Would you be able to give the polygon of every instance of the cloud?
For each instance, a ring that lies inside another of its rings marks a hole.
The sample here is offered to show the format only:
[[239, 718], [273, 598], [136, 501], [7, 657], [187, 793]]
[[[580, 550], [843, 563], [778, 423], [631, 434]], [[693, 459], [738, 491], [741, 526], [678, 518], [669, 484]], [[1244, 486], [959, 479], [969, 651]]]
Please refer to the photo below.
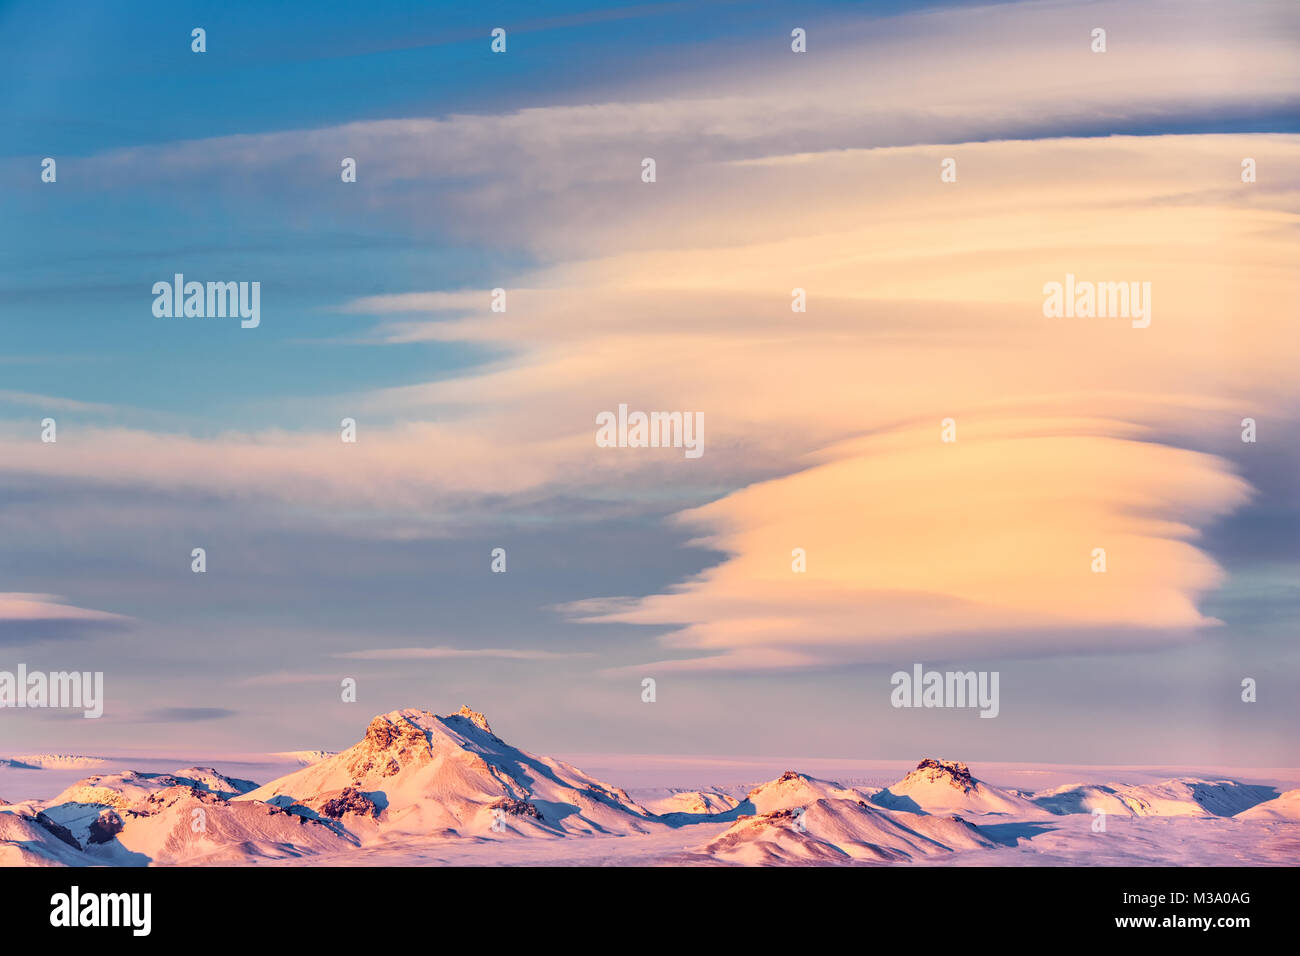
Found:
[[[730, 555], [718, 568], [610, 615], [579, 606], [583, 618], [674, 629], [665, 643], [682, 667], [816, 666], [924, 647], [1070, 651], [1184, 639], [1212, 624], [1195, 606], [1220, 573], [1196, 542], [1198, 531], [1247, 502], [1249, 490], [1226, 459], [1197, 450], [1235, 440], [1244, 416], [1272, 421], [1275, 436], [1294, 429], [1296, 343], [1288, 314], [1298, 288], [1293, 203], [1298, 136], [1197, 136], [971, 144], [961, 149], [958, 183], [939, 182], [939, 153], [928, 147], [805, 155], [727, 169], [731, 184], [712, 205], [702, 193], [667, 194], [653, 216], [663, 244], [539, 269], [511, 292], [506, 314], [487, 311], [487, 290], [367, 298], [349, 307], [401, 322], [401, 335], [508, 347], [508, 357], [444, 380], [346, 398], [362, 418], [359, 443], [346, 446], [335, 433], [233, 433], [207, 438], [90, 428], [54, 449], [26, 439], [0, 440], [0, 458], [8, 470], [256, 503], [315, 527], [337, 515], [436, 515], [435, 524], [485, 520], [560, 497], [579, 502], [619, 497], [648, 512], [683, 509], [706, 544]], [[596, 448], [594, 415], [624, 402], [634, 408], [704, 412], [706, 452], [697, 462], [661, 450]], [[1045, 318], [1042, 287], [1067, 275], [1152, 284], [1152, 325], [1135, 330], [1127, 319]], [[799, 198], [744, 212], [733, 241], [712, 245], [749, 195]], [[1239, 181], [1239, 157], [1254, 155], [1273, 181], [1246, 186]], [[1106, 547], [1113, 567], [1104, 578], [1085, 573], [1092, 547]], [[816, 572], [788, 578], [789, 552], [805, 546]], [[959, 443], [939, 445], [939, 421], [957, 419]], [[793, 287], [808, 290], [808, 312], [790, 311]], [[407, 419], [390, 427], [369, 427], [365, 413]], [[1001, 586], [979, 581], [979, 564], [997, 569]], [[863, 555], [860, 542], [875, 540], [888, 551]], [[854, 188], [859, 182], [890, 182], [886, 192]], [[896, 523], [903, 514], [916, 521], [914, 539]], [[1055, 487], [1076, 489], [1074, 499], [1041, 494]], [[853, 581], [820, 577], [833, 567]]]
[[[601, 101], [536, 107], [507, 113], [399, 118], [136, 147], [90, 157], [76, 180], [123, 189], [165, 184], [247, 196], [284, 210], [287, 221], [305, 204], [313, 206], [312, 229], [332, 213], [306, 169], [337, 177], [337, 156], [358, 156], [369, 218], [381, 217], [398, 229], [498, 244], [508, 222], [509, 242], [547, 262], [593, 256], [610, 247], [654, 249], [676, 222], [664, 199], [705, 196], [732, 208], [731, 235], [740, 235], [756, 210], [797, 199], [798, 193], [763, 192], [764, 202], [725, 184], [739, 164], [803, 153], [1201, 128], [1208, 120], [1258, 113], [1294, 116], [1300, 109], [1300, 71], [1289, 39], [1300, 27], [1300, 13], [1285, 4], [1242, 3], [1226, 18], [1219, 3], [1018, 3], [830, 24], [811, 33], [814, 53], [796, 57], [775, 44], [771, 55], [703, 62], [688, 76], [647, 82]], [[651, 190], [639, 181], [641, 159], [648, 155], [659, 162], [659, 180]], [[1090, 31], [1099, 21], [1108, 24], [1109, 52], [1092, 54]]]
[[167, 707], [148, 710], [135, 717], [138, 722], [155, 723], [190, 723], [223, 719], [235, 715], [238, 711], [217, 707]]
[[284, 672], [258, 675], [238, 681], [239, 686], [247, 687], [266, 686], [284, 686], [302, 684], [329, 683], [338, 684], [342, 679], [342, 674]]
[[339, 653], [333, 657], [357, 660], [413, 660], [436, 659], [467, 659], [486, 658], [537, 661], [566, 659], [592, 656], [584, 652], [554, 652], [542, 650], [485, 648], [455, 648], [442, 646], [438, 647], [420, 647], [377, 649]]
[[57, 411], [88, 412], [105, 413], [113, 411], [112, 406], [44, 395], [6, 390], [0, 390], [0, 404], [10, 404], [23, 405]]
[[131, 618], [113, 613], [82, 608], [67, 604], [58, 595], [16, 592], [0, 592], [0, 646], [20, 646], [38, 641], [76, 639], [99, 633], [123, 630], [133, 623]]
[[[918, 15], [835, 40], [827, 55], [750, 67], [747, 76], [611, 101], [491, 115], [404, 119], [138, 148], [90, 158], [94, 183], [186, 182], [235, 193], [251, 182], [296, 183], [304, 165], [367, 143], [364, 178], [376, 217], [470, 241], [508, 241], [538, 265], [508, 277], [509, 311], [489, 312], [487, 290], [435, 289], [339, 304], [375, 320], [369, 342], [464, 342], [488, 347], [493, 361], [434, 382], [318, 400], [322, 415], [360, 415], [359, 443], [344, 445], [336, 432], [233, 431], [205, 438], [118, 428], [80, 428], [75, 440], [44, 447], [16, 429], [0, 439], [0, 470], [250, 504], [310, 527], [354, 517], [353, 528], [447, 527], [567, 500], [578, 515], [614, 498], [652, 515], [676, 510], [725, 561], [663, 594], [572, 607], [587, 619], [676, 629], [666, 642], [682, 666], [815, 666], [923, 647], [1009, 646], [1026, 653], [1175, 639], [1212, 625], [1196, 602], [1220, 577], [1196, 535], [1249, 499], [1226, 454], [1207, 456], [1249, 416], [1270, 420], [1274, 435], [1294, 433], [1299, 350], [1290, 317], [1295, 303], [1300, 137], [1276, 135], [1041, 138], [1158, 121], [1194, 121], [1255, 102], [1293, 110], [1298, 64], [1279, 34], [1298, 14], [1254, 4], [1227, 21], [1213, 5], [1040, 4]], [[708, 442], [698, 462], [650, 449], [596, 448], [595, 415], [620, 405], [704, 413]], [[1152, 327], [1138, 330], [1122, 319], [1046, 319], [1042, 287], [1066, 277], [1152, 284]], [[1097, 16], [1107, 19], [1112, 52], [1090, 55], [1086, 38]], [[1112, 556], [1107, 576], [1080, 572], [1097, 546]], [[809, 574], [789, 575], [791, 548], [808, 548]], [[960, 441], [941, 446], [938, 422], [956, 418]], [[643, 155], [659, 158], [658, 182], [637, 177]], [[457, 656], [456, 648], [391, 649], [379, 653]], [[1260, 182], [1241, 183], [1240, 161], [1257, 159]], [[1187, 53], [1205, 24], [1212, 58]], [[940, 182], [940, 160], [957, 159], [957, 182]], [[791, 312], [792, 289], [807, 291], [808, 311]]]
[[[896, 430], [825, 451], [822, 463], [784, 478], [756, 484], [678, 518], [702, 533], [695, 543], [727, 553], [727, 559], [667, 592], [631, 602], [581, 602], [568, 609], [583, 621], [676, 627], [662, 642], [683, 656], [664, 670], [805, 666], [943, 655], [977, 656], [1051, 648], [1054, 652], [1107, 651], [1142, 642], [1163, 643], [1215, 623], [1198, 612], [1194, 598], [1223, 579], [1219, 567], [1191, 544], [1198, 528], [1247, 501], [1249, 487], [1212, 456], [1100, 434], [1104, 425], [1069, 430], [1056, 420], [970, 421], [958, 416], [959, 440], [942, 443], [939, 426]], [[1105, 549], [1106, 572], [1094, 573], [1095, 548]], [[806, 571], [794, 571], [794, 549], [804, 552]]]

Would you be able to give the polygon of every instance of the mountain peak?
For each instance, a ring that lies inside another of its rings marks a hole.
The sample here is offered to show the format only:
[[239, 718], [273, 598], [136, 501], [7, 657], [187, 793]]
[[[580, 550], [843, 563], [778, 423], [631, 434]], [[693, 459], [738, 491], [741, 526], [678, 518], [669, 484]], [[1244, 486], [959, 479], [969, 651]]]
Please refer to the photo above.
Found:
[[488, 722], [483, 714], [472, 710], [467, 705], [463, 705], [455, 715], [448, 716], [458, 716], [468, 720], [489, 735], [495, 736], [492, 731]]
[[623, 791], [603, 783], [562, 762], [534, 756], [503, 741], [493, 733], [484, 715], [466, 707], [442, 717], [425, 709], [400, 709], [371, 718], [362, 741], [339, 753], [273, 781], [254, 791], [231, 798], [233, 802], [261, 801], [281, 807], [299, 805], [311, 814], [337, 822], [340, 832], [362, 841], [381, 840], [394, 833], [499, 839], [501, 834], [643, 832], [657, 820]]
[[963, 762], [924, 758], [917, 766], [915, 770], [908, 774], [906, 780], [922, 780], [933, 783], [943, 781], [964, 793], [972, 790], [977, 785], [967, 765]]
[[428, 735], [419, 717], [428, 716], [425, 712], [403, 710], [377, 716], [370, 721], [365, 734], [365, 741], [380, 750], [396, 749], [405, 750], [414, 745], [423, 745], [424, 749], [430, 749]]

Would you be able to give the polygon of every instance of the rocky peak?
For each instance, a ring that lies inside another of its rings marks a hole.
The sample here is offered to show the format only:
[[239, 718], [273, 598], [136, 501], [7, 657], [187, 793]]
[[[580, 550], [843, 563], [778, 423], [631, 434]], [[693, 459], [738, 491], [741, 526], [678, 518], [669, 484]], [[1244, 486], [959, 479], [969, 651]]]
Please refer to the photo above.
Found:
[[946, 782], [956, 789], [967, 792], [975, 788], [976, 782], [970, 773], [967, 764], [960, 762], [925, 758], [918, 764], [916, 769], [908, 775], [908, 779], [929, 782]]
[[472, 710], [467, 705], [463, 705], [455, 715], [466, 719], [489, 735], [495, 736], [492, 731], [488, 722], [483, 714]]
[[427, 744], [427, 737], [424, 729], [400, 714], [389, 714], [375, 717], [367, 727], [365, 739], [376, 748], [382, 750], [393, 748], [403, 749], [414, 744]]
[[115, 811], [111, 809], [103, 809], [90, 825], [88, 833], [88, 841], [92, 844], [100, 844], [109, 842], [124, 829], [124, 822], [121, 816]]
[[431, 734], [421, 723], [436, 720], [433, 715], [418, 711], [396, 711], [373, 718], [368, 726], [363, 741], [347, 751], [348, 766], [354, 783], [375, 772], [387, 777], [397, 774], [404, 768], [422, 765], [433, 758], [434, 744]]

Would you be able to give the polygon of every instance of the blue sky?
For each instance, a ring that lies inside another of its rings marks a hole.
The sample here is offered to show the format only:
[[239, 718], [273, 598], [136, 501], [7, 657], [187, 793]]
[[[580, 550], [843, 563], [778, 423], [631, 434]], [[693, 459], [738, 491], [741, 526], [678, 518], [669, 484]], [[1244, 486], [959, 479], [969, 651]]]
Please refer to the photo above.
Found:
[[[605, 466], [553, 447], [589, 430], [590, 414], [623, 401], [706, 401], [697, 361], [670, 375], [638, 330], [709, 330], [712, 351], [761, 365], [760, 309], [725, 275], [730, 253], [787, 222], [814, 262], [852, 229], [909, 207], [940, 237], [951, 227], [893, 164], [964, 148], [962, 169], [1010, 170], [1032, 143], [1062, 165], [1058, 194], [1085, 193], [1092, 170], [1112, 188], [1098, 203], [1225, 207], [1212, 178], [1163, 188], [1164, 162], [1200, 173], [1221, 144], [1229, 180], [1244, 150], [1275, 158], [1269, 174], [1293, 158], [1300, 104], [1291, 76], [1269, 68], [1296, 24], [1269, 4], [1247, 4], [1234, 19], [1204, 3], [1171, 20], [1169, 5], [816, 3], [715, 3], [312, 4], [310, 15], [267, 4], [0, 5], [0, 324], [0, 594], [38, 594], [121, 618], [5, 624], [0, 603], [0, 665], [105, 670], [111, 708], [93, 727], [45, 714], [3, 714], [0, 750], [108, 750], [134, 746], [285, 749], [349, 744], [371, 714], [403, 706], [483, 709], [501, 733], [530, 749], [1116, 762], [1284, 763], [1296, 759], [1296, 535], [1294, 390], [1238, 356], [1236, 332], [1219, 330], [1224, 353], [1184, 370], [1207, 410], [1257, 409], [1270, 428], [1250, 459], [1226, 433], [1140, 400], [1127, 418], [1112, 396], [1185, 380], [1120, 366], [1071, 412], [1143, 427], [1150, 443], [1214, 459], [1253, 488], [1248, 505], [1169, 505], [1160, 517], [1197, 528], [1196, 548], [1227, 573], [1213, 589], [1175, 582], [1217, 626], [1187, 629], [1123, 619], [1100, 640], [1080, 620], [1034, 630], [1017, 654], [992, 637], [944, 659], [945, 642], [821, 655], [803, 665], [659, 673], [669, 626], [578, 619], [575, 602], [670, 595], [726, 557], [675, 516], [795, 473], [838, 442], [937, 416], [923, 398], [878, 396], [858, 410], [828, 410], [814, 385], [839, 373], [815, 362], [706, 412], [718, 439], [707, 468]], [[896, 711], [888, 706], [888, 675], [898, 667], [945, 661], [1003, 672], [1003, 717]], [[263, 325], [154, 319], [149, 287], [173, 276], [262, 281]], [[1221, 239], [1178, 260], [1180, 269], [1291, 249], [1295, 208], [1288, 180], [1262, 181], [1248, 212], [1277, 217], [1276, 236], [1224, 216]], [[918, 333], [933, 351], [985, 360], [965, 320], [896, 307], [870, 312], [883, 347]], [[376, 465], [329, 464], [345, 414], [384, 455]], [[515, 655], [360, 660], [344, 654], [411, 647], [511, 650]], [[483, 290], [519, 288], [524, 327], [491, 326]], [[1034, 376], [998, 394], [952, 392], [974, 410], [1042, 391]], [[718, 285], [707, 289], [679, 255], [696, 237]], [[1045, 219], [1034, 253], [1059, 241], [1061, 271], [1083, 260]], [[1236, 687], [1241, 675], [1267, 675], [1259, 704], [1243, 712]], [[1214, 31], [1221, 46], [1198, 74], [1183, 51]], [[642, 155], [658, 155], [662, 176], [650, 200], [635, 176]], [[990, 202], [1032, 208], [1032, 172]], [[924, 262], [925, 242], [897, 225], [899, 261]], [[782, 179], [779, 165], [801, 155], [827, 165], [814, 176]], [[932, 289], [923, 281], [879, 293], [890, 303], [926, 301]], [[1090, 57], [1088, 30], [1110, 24], [1111, 59]], [[783, 387], [806, 406], [783, 418], [764, 403]], [[643, 706], [637, 667], [659, 675], [660, 700]], [[57, 450], [34, 442], [46, 414], [59, 421]], [[809, 29], [806, 62], [789, 53], [789, 30]], [[338, 702], [340, 675], [361, 681], [357, 705]], [[1061, 345], [1028, 359], [1050, 381]], [[860, 152], [875, 167], [860, 178], [837, 167]], [[490, 574], [488, 553], [507, 546], [510, 572]], [[210, 571], [190, 573], [190, 548], [207, 548]], [[342, 155], [358, 159], [358, 182], [339, 182]], [[38, 181], [44, 156], [58, 159], [57, 184]], [[489, 52], [494, 26], [508, 30], [508, 53]], [[208, 53], [190, 52], [192, 27], [206, 28]], [[820, 331], [830, 356], [845, 325]], [[982, 322], [989, 296], [964, 302]], [[1192, 457], [1179, 479], [1203, 477]]]

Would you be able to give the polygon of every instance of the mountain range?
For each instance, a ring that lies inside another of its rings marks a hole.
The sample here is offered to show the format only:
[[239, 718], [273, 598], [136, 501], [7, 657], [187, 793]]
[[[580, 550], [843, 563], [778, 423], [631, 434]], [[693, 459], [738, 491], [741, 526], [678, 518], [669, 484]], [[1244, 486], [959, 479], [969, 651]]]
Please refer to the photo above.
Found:
[[[746, 791], [676, 790], [641, 801], [565, 762], [519, 750], [496, 735], [484, 715], [464, 707], [449, 715], [408, 708], [373, 717], [360, 741], [343, 751], [289, 751], [275, 756], [305, 765], [263, 785], [198, 765], [166, 773], [131, 771], [88, 775], [48, 800], [0, 801], [0, 865], [170, 865], [280, 861], [335, 862], [357, 859], [430, 859], [458, 862], [562, 859], [700, 864], [806, 864], [940, 862], [967, 857], [993, 863], [1037, 839], [1096, 836], [1091, 822], [1099, 813], [1116, 820], [1231, 821], [1240, 827], [1287, 828], [1300, 821], [1300, 791], [1188, 776], [1148, 784], [1076, 783], [1035, 792], [998, 788], [976, 778], [963, 762], [926, 758], [900, 780], [886, 787], [846, 786], [792, 770]], [[100, 758], [31, 755], [11, 760], [11, 765], [29, 767], [102, 767]]]

